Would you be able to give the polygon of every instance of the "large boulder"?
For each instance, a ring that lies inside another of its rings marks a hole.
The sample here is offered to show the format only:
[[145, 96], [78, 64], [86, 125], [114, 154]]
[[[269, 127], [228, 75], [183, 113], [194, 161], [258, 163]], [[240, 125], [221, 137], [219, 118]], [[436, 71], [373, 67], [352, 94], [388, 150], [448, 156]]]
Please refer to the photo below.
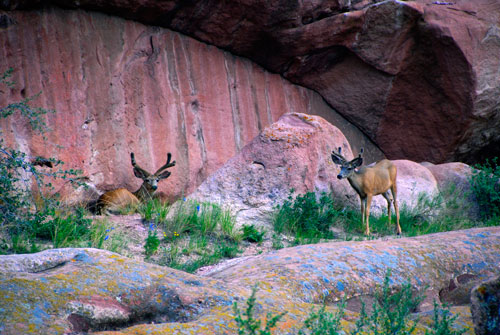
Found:
[[[50, 0], [50, 2], [73, 8], [84, 8], [103, 11], [155, 25], [169, 27], [237, 54], [246, 56], [293, 81], [317, 91], [337, 110], [366, 133], [390, 159], [407, 159], [437, 163], [460, 160], [471, 162], [499, 155], [500, 134], [497, 130], [500, 123], [498, 96], [500, 92], [500, 78], [498, 74], [500, 47], [500, 32], [498, 26], [500, 5], [497, 1], [479, 0], [472, 2], [467, 0], [445, 1], [418, 0], [414, 1], [288, 1], [240, 0], [225, 2], [147, 1]], [[45, 1], [8, 0], [1, 3], [7, 9], [26, 8]]]
[[[257, 318], [264, 317], [267, 312], [288, 312], [273, 333], [279, 335], [295, 333], [313, 307], [317, 308], [325, 302], [329, 305], [345, 296], [349, 301], [360, 297], [373, 298], [374, 289], [381, 285], [387, 272], [391, 271], [390, 289], [396, 289], [408, 280], [420, 295], [448, 285], [450, 279], [463, 273], [486, 278], [496, 273], [500, 258], [500, 227], [491, 227], [408, 238], [354, 242], [327, 243], [283, 249], [252, 257], [231, 267], [222, 268], [206, 277], [199, 276], [126, 258], [110, 252], [94, 249], [57, 249], [29, 255], [16, 255], [0, 256], [0, 333], [7, 335], [41, 334], [45, 335], [96, 332], [103, 334], [136, 334], [140, 333], [197, 334], [201, 335], [232, 333], [236, 331], [231, 305], [236, 301], [241, 309], [247, 308], [244, 302], [255, 284], [260, 283], [255, 312]], [[472, 335], [470, 310], [466, 307], [451, 310], [460, 317], [460, 324]], [[355, 321], [356, 314], [347, 312], [343, 326]], [[424, 334], [425, 327], [419, 325], [417, 333]]]
[[263, 130], [263, 132], [242, 149], [240, 153], [231, 159], [220, 169], [204, 181], [189, 197], [196, 200], [214, 202], [229, 206], [236, 215], [237, 222], [241, 225], [245, 223], [261, 225], [269, 222], [275, 207], [287, 199], [293, 189], [296, 194], [302, 194], [309, 191], [332, 192], [337, 199], [341, 199], [352, 205], [356, 204], [357, 195], [346, 181], [341, 181], [336, 178], [338, 171], [330, 158], [332, 150], [341, 147], [346, 159], [353, 159], [353, 154], [345, 136], [335, 127], [321, 117], [298, 113], [290, 113], [282, 116], [279, 120]]

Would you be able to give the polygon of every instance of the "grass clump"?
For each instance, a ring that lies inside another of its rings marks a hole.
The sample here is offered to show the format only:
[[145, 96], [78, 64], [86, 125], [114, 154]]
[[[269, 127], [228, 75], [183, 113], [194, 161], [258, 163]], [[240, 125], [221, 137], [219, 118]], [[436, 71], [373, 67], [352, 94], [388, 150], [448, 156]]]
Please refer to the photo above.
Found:
[[[174, 204], [173, 215], [163, 220], [158, 220], [158, 229], [163, 230], [163, 238], [159, 247], [161, 251], [159, 262], [163, 265], [189, 272], [193, 272], [201, 267], [217, 263], [222, 259], [235, 257], [239, 252], [239, 243], [242, 237], [235, 229], [235, 219], [229, 210], [224, 210], [221, 206], [211, 203], [202, 203], [190, 200], [184, 200]], [[151, 242], [150, 246], [157, 246]]]
[[297, 195], [294, 199], [292, 195], [293, 191], [292, 189], [290, 196], [284, 201], [282, 205], [277, 206], [273, 222], [275, 232], [279, 234], [286, 233], [294, 235], [298, 244], [315, 242], [323, 238], [333, 238], [334, 236], [330, 229], [335, 220], [340, 215], [335, 208], [332, 198], [327, 193], [323, 192], [319, 197], [313, 192], [308, 192], [302, 195]]

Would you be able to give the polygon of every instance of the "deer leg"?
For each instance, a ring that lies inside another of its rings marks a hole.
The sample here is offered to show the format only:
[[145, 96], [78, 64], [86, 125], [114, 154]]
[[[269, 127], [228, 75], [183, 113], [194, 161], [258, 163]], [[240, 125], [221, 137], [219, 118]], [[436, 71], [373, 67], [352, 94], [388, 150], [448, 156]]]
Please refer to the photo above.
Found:
[[365, 198], [361, 198], [360, 196], [361, 204], [361, 210], [362, 222], [362, 226], [365, 226], [365, 219], [366, 203], [366, 196]]
[[391, 187], [391, 191], [393, 196], [393, 201], [396, 214], [397, 228], [397, 233], [399, 236], [402, 232], [399, 222], [400, 216], [397, 200], [397, 190], [396, 185], [394, 185]]
[[387, 201], [388, 209], [388, 223], [390, 226], [391, 222], [391, 206], [392, 200], [389, 190], [382, 194]]
[[366, 226], [365, 235], [370, 235], [369, 221], [370, 213], [370, 208], [372, 200], [372, 196], [371, 195], [367, 195], [367, 196], [365, 199], [365, 213], [366, 219], [365, 217], [366, 222]]

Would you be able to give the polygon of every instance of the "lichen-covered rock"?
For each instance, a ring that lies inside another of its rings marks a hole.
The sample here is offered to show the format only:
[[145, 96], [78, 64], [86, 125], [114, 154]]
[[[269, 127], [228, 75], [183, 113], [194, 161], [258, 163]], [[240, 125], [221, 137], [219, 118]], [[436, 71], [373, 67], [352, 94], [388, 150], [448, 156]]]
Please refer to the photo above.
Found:
[[[344, 297], [371, 296], [376, 287], [382, 283], [387, 272], [391, 271], [390, 287], [397, 287], [409, 279], [416, 290], [422, 292], [425, 287], [438, 288], [448, 284], [450, 278], [465, 273], [486, 278], [496, 273], [500, 258], [500, 228], [494, 227], [428, 235], [419, 237], [378, 241], [328, 243], [284, 249], [255, 257], [203, 277], [126, 258], [110, 252], [93, 249], [55, 249], [31, 255], [0, 256], [0, 333], [7, 335], [41, 334], [45, 335], [100, 331], [104, 334], [152, 334], [157, 333], [210, 335], [236, 332], [231, 304], [237, 300], [240, 309], [246, 308], [245, 300], [255, 284], [260, 283], [257, 296], [256, 317], [263, 317], [267, 312], [288, 312], [273, 334], [283, 335], [296, 332], [314, 305], [319, 306], [325, 301], [329, 304]], [[472, 334], [472, 326], [467, 306], [452, 310], [460, 315], [460, 324], [468, 328], [467, 334]], [[357, 315], [349, 311], [342, 325], [347, 326], [354, 321]], [[425, 325], [418, 327], [418, 334], [424, 334]]]
[[496, 335], [500, 334], [500, 277], [497, 276], [481, 283], [472, 290], [471, 297], [471, 311], [474, 324], [475, 335]]

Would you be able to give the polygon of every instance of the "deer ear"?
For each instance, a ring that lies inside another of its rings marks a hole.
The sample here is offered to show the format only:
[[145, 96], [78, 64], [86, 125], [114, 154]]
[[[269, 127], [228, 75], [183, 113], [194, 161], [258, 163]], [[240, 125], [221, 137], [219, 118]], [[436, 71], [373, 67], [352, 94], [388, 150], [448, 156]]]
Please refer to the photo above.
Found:
[[336, 153], [332, 152], [331, 157], [333, 162], [338, 165], [342, 165], [345, 162], [343, 158], [339, 157]]
[[362, 165], [363, 163], [363, 158], [360, 156], [356, 158], [351, 161], [350, 160], [350, 164], [352, 168], [356, 168]]
[[169, 171], [165, 171], [163, 172], [157, 176], [159, 180], [165, 179], [169, 177], [171, 174], [171, 172]]

